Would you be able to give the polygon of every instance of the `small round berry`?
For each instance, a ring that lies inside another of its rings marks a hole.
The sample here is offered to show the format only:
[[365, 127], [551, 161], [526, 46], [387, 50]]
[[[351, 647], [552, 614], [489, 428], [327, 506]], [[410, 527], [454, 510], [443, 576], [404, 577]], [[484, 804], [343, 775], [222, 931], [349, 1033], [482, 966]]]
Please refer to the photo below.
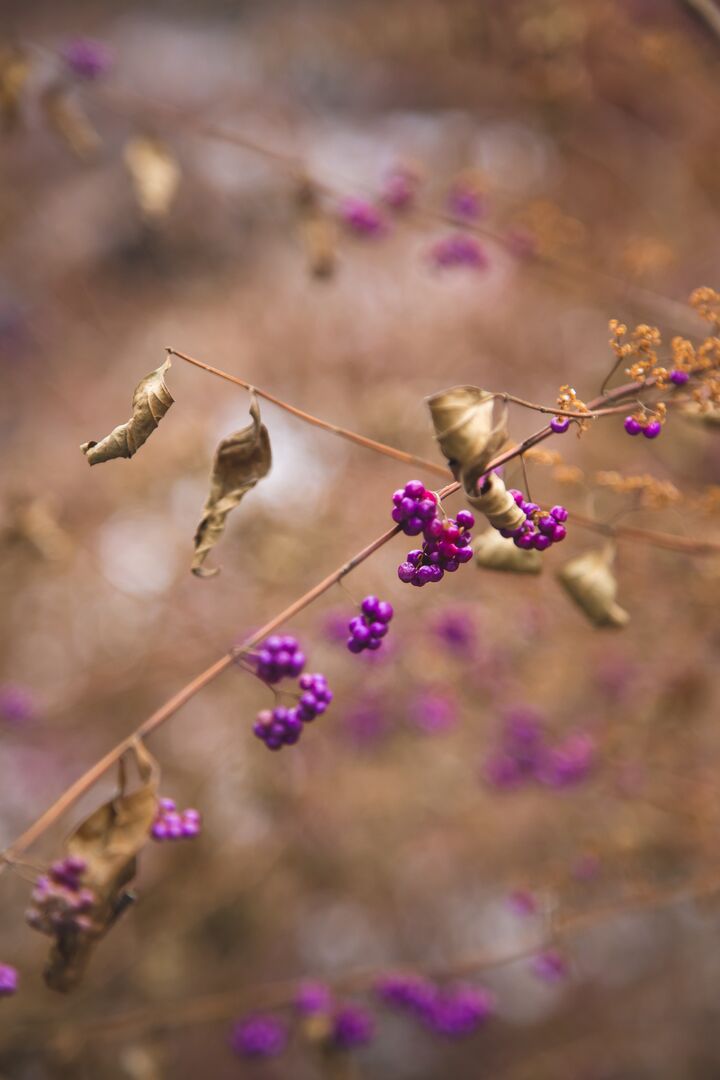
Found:
[[642, 429], [642, 434], [649, 439], [653, 439], [660, 435], [662, 429], [659, 421], [651, 421]]
[[681, 386], [686, 384], [690, 377], [688, 372], [676, 369], [670, 373], [670, 381], [676, 386]]
[[440, 538], [443, 534], [443, 524], [441, 520], [437, 518], [435, 518], [427, 524], [424, 529], [424, 535], [427, 541]]
[[509, 493], [513, 498], [518, 506], [524, 504], [524, 497], [522, 492], [516, 489], [509, 489]]
[[420, 549], [415, 549], [407, 554], [406, 559], [407, 562], [414, 567], [418, 566], [422, 562], [423, 556], [423, 551]]
[[429, 566], [422, 566], [417, 569], [416, 576], [417, 579], [422, 585], [430, 581], [434, 580], [433, 568]]
[[386, 623], [375, 622], [370, 625], [369, 630], [370, 634], [375, 638], [383, 638], [388, 632], [388, 627]]
[[552, 431], [557, 434], [564, 433], [567, 431], [570, 425], [570, 418], [566, 417], [554, 416], [550, 422], [550, 426]]
[[364, 615], [375, 617], [377, 613], [379, 601], [377, 596], [371, 595], [367, 595], [363, 600], [361, 604], [361, 609]]
[[470, 511], [463, 509], [458, 512], [455, 519], [457, 525], [464, 529], [472, 529], [475, 524], [475, 518]]
[[406, 483], [404, 491], [405, 496], [415, 500], [422, 499], [425, 495], [425, 486], [420, 480], [412, 480]]
[[402, 582], [407, 583], [412, 582], [415, 574], [415, 568], [411, 563], [406, 561], [406, 562], [400, 564], [397, 571], [398, 577]]
[[460, 565], [464, 564], [470, 561], [473, 556], [472, 549], [468, 547], [463, 547], [456, 551], [455, 558]]
[[524, 510], [527, 516], [529, 517], [540, 509], [539, 505], [533, 502], [526, 502], [524, 508]]
[[534, 550], [543, 551], [550, 547], [553, 541], [552, 541], [551, 537], [543, 533], [537, 533], [532, 538]]
[[624, 428], [627, 434], [634, 436], [638, 435], [642, 429], [640, 424], [633, 416], [627, 416], [624, 422]]
[[550, 509], [550, 514], [555, 520], [557, 522], [561, 524], [567, 520], [568, 516], [568, 512], [565, 507], [558, 505]]
[[392, 619], [394, 614], [394, 610], [391, 604], [387, 601], [379, 601], [375, 615], [376, 619], [380, 622], [385, 623], [389, 623]]
[[534, 548], [534, 535], [528, 532], [525, 532], [514, 539], [515, 545], [523, 550], [530, 550]]
[[556, 524], [555, 518], [550, 513], [540, 519], [538, 523], [538, 527], [541, 533], [551, 537]]
[[552, 543], [558, 543], [565, 539], [567, 532], [566, 528], [561, 524], [557, 524], [554, 529], [552, 536]]
[[407, 535], [412, 536], [420, 534], [423, 530], [424, 526], [422, 519], [416, 516], [412, 516], [406, 521], [404, 530]]

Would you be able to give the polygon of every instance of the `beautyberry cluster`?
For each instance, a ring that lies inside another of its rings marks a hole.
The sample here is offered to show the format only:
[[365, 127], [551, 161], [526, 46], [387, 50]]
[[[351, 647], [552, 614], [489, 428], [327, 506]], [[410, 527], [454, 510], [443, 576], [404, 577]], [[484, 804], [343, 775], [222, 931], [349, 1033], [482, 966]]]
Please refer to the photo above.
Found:
[[0, 997], [6, 997], [14, 995], [17, 991], [19, 982], [18, 973], [16, 969], [10, 965], [0, 964]]
[[383, 639], [387, 633], [394, 613], [392, 605], [388, 602], [379, 600], [375, 595], [369, 595], [364, 598], [361, 604], [361, 610], [362, 614], [353, 618], [348, 625], [350, 636], [347, 641], [347, 646], [350, 651], [357, 654], [366, 650], [374, 651], [380, 648]]
[[290, 635], [272, 635], [265, 640], [256, 658], [256, 669], [258, 677], [269, 684], [275, 684], [285, 677], [297, 677], [301, 673], [306, 662], [306, 658], [300, 647], [296, 638]]
[[398, 974], [385, 976], [376, 983], [376, 991], [381, 1000], [413, 1016], [425, 1027], [436, 1034], [455, 1038], [472, 1035], [494, 1012], [494, 997], [484, 988], [461, 984], [443, 988], [423, 976]]
[[41, 875], [37, 880], [31, 896], [32, 905], [26, 913], [26, 920], [33, 928], [54, 937], [61, 932], [72, 930], [88, 932], [92, 927], [90, 912], [96, 899], [94, 891], [81, 885], [81, 879], [88, 866], [83, 859], [73, 856], [69, 856], [64, 859], [53, 863], [46, 875]]
[[648, 439], [653, 439], [659, 436], [661, 432], [661, 424], [659, 420], [650, 418], [643, 415], [629, 415], [624, 422], [624, 428], [627, 434], [632, 436], [636, 436], [641, 433]]
[[151, 837], [157, 841], [174, 840], [197, 837], [201, 830], [201, 816], [199, 810], [191, 808], [181, 811], [177, 811], [175, 801], [169, 798], [161, 798], [158, 803], [158, 812], [151, 829]]
[[503, 716], [500, 746], [490, 754], [485, 764], [485, 780], [496, 788], [507, 790], [515, 789], [532, 781], [557, 789], [564, 789], [586, 779], [595, 762], [595, 742], [587, 732], [573, 731], [554, 744], [549, 743], [544, 730], [543, 719], [533, 708], [517, 707], [507, 711]]
[[271, 750], [279, 750], [285, 745], [293, 745], [299, 741], [304, 726], [326, 711], [333, 698], [333, 694], [324, 675], [307, 673], [300, 676], [299, 685], [302, 692], [297, 705], [292, 707], [278, 706], [271, 710], [263, 710], [258, 714], [253, 729], [254, 734]]
[[472, 558], [471, 540], [472, 536], [470, 531], [474, 525], [474, 517], [468, 510], [460, 510], [455, 519], [450, 518], [443, 521], [436, 517], [428, 523], [424, 530], [425, 541], [421, 549], [417, 549], [408, 553], [405, 561], [398, 568], [398, 576], [401, 581], [420, 587], [432, 582], [439, 582], [444, 576], [445, 572], [455, 572], [461, 564], [466, 563]]
[[500, 534], [507, 538], [512, 538], [515, 546], [522, 549], [544, 551], [552, 545], [565, 539], [566, 535], [565, 523], [568, 517], [568, 510], [559, 504], [548, 511], [542, 510], [537, 503], [525, 500], [523, 493], [516, 489], [509, 490], [519, 508], [526, 514], [526, 520], [515, 530], [500, 529]]
[[[411, 480], [401, 489], [394, 492], [392, 499], [393, 503], [392, 518], [395, 523], [400, 525], [404, 533], [409, 536], [414, 536], [424, 532], [437, 517], [438, 501], [437, 496], [434, 492], [427, 490], [420, 480]], [[430, 539], [426, 532], [426, 539]]]

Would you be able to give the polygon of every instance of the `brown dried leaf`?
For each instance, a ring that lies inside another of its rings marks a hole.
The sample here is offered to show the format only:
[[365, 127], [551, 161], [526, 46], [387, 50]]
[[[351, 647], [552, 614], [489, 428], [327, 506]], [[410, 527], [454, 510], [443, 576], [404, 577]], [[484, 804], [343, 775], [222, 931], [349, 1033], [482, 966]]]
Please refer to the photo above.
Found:
[[133, 899], [126, 887], [135, 876], [138, 854], [147, 841], [157, 809], [157, 795], [159, 772], [156, 762], [141, 742], [132, 747], [141, 786], [128, 793], [124, 761], [120, 761], [118, 794], [91, 814], [68, 839], [65, 846], [66, 855], [76, 856], [84, 860], [87, 866], [82, 879], [83, 886], [93, 890], [96, 899], [90, 912], [91, 930], [64, 930], [56, 937], [45, 972], [45, 979], [50, 988], [65, 992], [74, 988], [80, 981], [95, 944], [109, 930]]
[[203, 565], [208, 554], [223, 533], [227, 516], [240, 502], [246, 493], [270, 472], [272, 461], [271, 446], [268, 432], [261, 420], [257, 398], [253, 392], [250, 406], [251, 424], [222, 440], [217, 448], [213, 465], [210, 491], [194, 538], [195, 550], [191, 568], [195, 575], [203, 577], [215, 576], [219, 569], [206, 569]]
[[467, 494], [469, 504], [485, 515], [492, 526], [496, 529], [505, 529], [512, 530], [520, 527], [526, 519], [526, 515], [517, 504], [513, 496], [508, 492], [502, 479], [492, 471], [487, 477], [481, 491], [473, 495]]
[[614, 557], [614, 547], [610, 544], [603, 548], [591, 551], [568, 562], [557, 574], [558, 579], [574, 601], [596, 626], [603, 627], [621, 628], [627, 624], [630, 618], [629, 614], [616, 603], [617, 582], [612, 569]]
[[427, 399], [437, 440], [454, 474], [462, 483], [467, 493], [474, 494], [479, 477], [484, 473], [490, 461], [501, 449], [507, 438], [507, 409], [505, 405], [496, 417], [495, 396], [480, 388], [472, 386], [458, 386], [438, 393]]
[[142, 214], [149, 221], [155, 221], [166, 216], [169, 211], [178, 189], [181, 177], [181, 170], [179, 164], [166, 145], [159, 139], [149, 136], [136, 136], [127, 142], [124, 149], [124, 160], [130, 175], [135, 195]]
[[53, 85], [44, 92], [41, 99], [42, 107], [49, 125], [81, 160], [89, 160], [94, 156], [101, 144], [101, 138], [79, 103], [68, 96], [66, 88], [62, 85]]
[[539, 574], [542, 569], [543, 560], [540, 552], [533, 550], [526, 550], [516, 547], [512, 540], [504, 538], [496, 529], [492, 528], [480, 534], [477, 538], [473, 546], [477, 564], [487, 569], [519, 573]]
[[6, 518], [0, 531], [0, 539], [5, 543], [23, 545], [35, 555], [46, 561], [65, 561], [72, 555], [74, 547], [71, 537], [59, 523], [51, 504], [43, 497], [36, 497], [24, 494], [18, 494], [7, 499]]
[[145, 442], [167, 412], [174, 401], [165, 382], [164, 376], [171, 364], [169, 356], [160, 367], [146, 376], [136, 387], [133, 394], [132, 405], [133, 414], [130, 420], [116, 428], [100, 442], [91, 441], [82, 445], [81, 449], [92, 465], [120, 457], [131, 458]]
[[0, 124], [5, 132], [15, 131], [20, 125], [22, 118], [22, 93], [30, 72], [30, 63], [24, 52], [16, 47], [11, 47], [0, 51]]
[[337, 263], [337, 231], [334, 222], [322, 207], [319, 193], [312, 181], [307, 178], [302, 178], [298, 185], [295, 196], [300, 236], [306, 256], [310, 274], [317, 279], [328, 279], [334, 275]]

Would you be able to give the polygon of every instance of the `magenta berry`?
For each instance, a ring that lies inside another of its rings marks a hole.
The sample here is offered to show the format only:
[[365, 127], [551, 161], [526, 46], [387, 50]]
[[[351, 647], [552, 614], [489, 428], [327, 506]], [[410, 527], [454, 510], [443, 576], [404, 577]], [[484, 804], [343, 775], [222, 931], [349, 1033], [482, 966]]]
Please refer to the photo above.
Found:
[[565, 433], [568, 429], [570, 425], [570, 417], [554, 416], [550, 422], [550, 426], [553, 432], [557, 434]]
[[340, 206], [340, 216], [347, 228], [359, 236], [370, 237], [378, 237], [386, 231], [387, 225], [383, 215], [379, 209], [367, 200], [356, 198], [347, 198]]
[[510, 489], [509, 493], [514, 499], [517, 505], [526, 514], [526, 519], [519, 528], [511, 530], [507, 529], [500, 529], [500, 534], [507, 538], [512, 538], [514, 545], [523, 550], [532, 550], [543, 551], [566, 537], [566, 530], [563, 524], [568, 519], [568, 510], [559, 504], [548, 511], [541, 509], [537, 503], [525, 500], [522, 492], [516, 489]]
[[466, 510], [461, 510], [455, 519], [442, 520], [435, 516], [424, 529], [425, 541], [422, 548], [409, 552], [404, 563], [398, 567], [398, 577], [402, 581], [419, 587], [442, 580], [445, 573], [453, 573], [463, 564], [472, 559], [471, 538], [470, 530], [475, 522], [472, 513]]
[[258, 653], [253, 658], [256, 664], [256, 670], [258, 677], [269, 684], [274, 684], [287, 677], [297, 677], [302, 671], [306, 662], [306, 658], [299, 645], [297, 639], [289, 635], [272, 635], [263, 642]]
[[638, 435], [642, 429], [640, 424], [637, 419], [632, 416], [627, 416], [624, 422], [624, 428], [627, 434], [634, 436]]
[[380, 647], [382, 639], [388, 633], [388, 625], [393, 616], [393, 607], [388, 601], [380, 601], [376, 596], [370, 595], [363, 599], [361, 606], [362, 615], [354, 617], [350, 622], [348, 628], [350, 635], [347, 641], [347, 646], [350, 651], [356, 654], [366, 650], [375, 651]]
[[469, 267], [480, 270], [488, 267], [489, 261], [486, 251], [473, 236], [466, 233], [456, 233], [444, 237], [436, 242], [430, 253], [432, 262], [439, 268]]
[[400, 489], [393, 494], [393, 508], [391, 516], [394, 522], [402, 527], [402, 531], [407, 535], [414, 536], [424, 532], [427, 539], [427, 531], [432, 522], [436, 519], [438, 508], [437, 495], [425, 488], [421, 481], [411, 480], [406, 484], [404, 489]]
[[690, 377], [689, 373], [680, 369], [676, 369], [670, 372], [670, 381], [676, 386], [682, 386], [686, 384]]
[[112, 65], [112, 54], [106, 45], [102, 42], [84, 38], [77, 38], [68, 42], [63, 46], [61, 56], [70, 71], [81, 79], [94, 80], [106, 73]]
[[178, 811], [174, 800], [167, 798], [160, 798], [158, 802], [158, 809], [156, 817], [151, 828], [151, 837], [157, 841], [176, 840], [193, 838], [199, 835], [201, 831], [201, 815], [197, 809], [189, 808], [183, 811]]
[[658, 437], [661, 432], [661, 425], [659, 421], [653, 420], [646, 424], [642, 431], [645, 438], [652, 439]]
[[0, 997], [6, 997], [14, 995], [17, 992], [19, 980], [18, 973], [16, 969], [10, 965], [4, 964], [0, 964]]
[[288, 1032], [286, 1026], [279, 1020], [272, 1016], [258, 1014], [247, 1018], [237, 1023], [233, 1029], [230, 1040], [232, 1049], [240, 1056], [247, 1058], [265, 1058], [277, 1056], [283, 1052], [288, 1040]]
[[31, 896], [32, 906], [26, 911], [26, 920], [30, 926], [50, 936], [56, 936], [61, 932], [88, 932], [93, 927], [90, 915], [97, 898], [94, 891], [82, 885], [81, 879], [87, 868], [85, 861], [71, 855], [52, 864], [48, 872], [37, 879]]

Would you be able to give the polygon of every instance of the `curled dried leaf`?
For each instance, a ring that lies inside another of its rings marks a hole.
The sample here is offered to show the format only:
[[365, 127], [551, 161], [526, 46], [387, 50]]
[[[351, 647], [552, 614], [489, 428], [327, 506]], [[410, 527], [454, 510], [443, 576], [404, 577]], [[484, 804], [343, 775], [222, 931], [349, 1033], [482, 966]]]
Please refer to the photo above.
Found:
[[272, 461], [271, 446], [268, 432], [261, 420], [257, 398], [253, 392], [250, 406], [251, 424], [222, 440], [217, 448], [213, 465], [210, 491], [194, 538], [195, 550], [191, 568], [195, 575], [205, 577], [214, 576], [220, 570], [204, 568], [205, 559], [224, 531], [227, 516], [240, 502], [246, 493], [270, 472]]
[[0, 124], [5, 132], [15, 131], [20, 125], [22, 118], [22, 94], [30, 72], [30, 65], [27, 55], [20, 49], [14, 46], [0, 50]]
[[66, 855], [80, 859], [85, 863], [82, 879], [83, 888], [91, 890], [94, 897], [88, 916], [81, 926], [65, 925], [58, 931], [45, 972], [45, 979], [50, 988], [64, 992], [72, 989], [79, 983], [95, 945], [114, 924], [134, 898], [127, 887], [134, 877], [137, 869], [137, 855], [147, 842], [157, 809], [159, 770], [156, 762], [141, 742], [137, 742], [132, 749], [140, 784], [128, 792], [125, 762], [121, 759], [119, 771], [119, 789], [114, 798], [94, 811], [70, 836], [65, 845]]
[[101, 144], [100, 136], [79, 103], [68, 95], [66, 87], [61, 84], [52, 86], [42, 94], [41, 103], [48, 124], [81, 160], [89, 160], [94, 156]]
[[337, 244], [337, 232], [335, 223], [323, 208], [316, 186], [307, 178], [302, 178], [297, 187], [295, 199], [300, 236], [307, 260], [308, 270], [313, 277], [320, 279], [328, 279], [335, 273], [337, 262], [336, 250]]
[[0, 539], [5, 543], [22, 545], [35, 555], [46, 561], [64, 561], [72, 555], [74, 546], [71, 537], [59, 523], [51, 503], [46, 498], [19, 494], [8, 499], [3, 526], [0, 530]]
[[495, 473], [490, 473], [487, 477], [480, 492], [474, 495], [468, 494], [468, 503], [485, 515], [492, 526], [497, 529], [505, 529], [512, 530], [520, 527], [527, 517], [517, 504], [514, 497], [508, 492], [502, 479]]
[[169, 356], [160, 367], [146, 376], [136, 387], [133, 394], [132, 405], [133, 414], [130, 420], [116, 428], [100, 442], [90, 441], [80, 447], [91, 465], [117, 458], [131, 458], [145, 442], [167, 412], [174, 401], [165, 382], [165, 375], [171, 364]]
[[159, 139], [149, 136], [140, 136], [130, 139], [126, 144], [124, 150], [124, 158], [132, 183], [134, 192], [143, 217], [148, 221], [155, 221], [167, 216], [178, 189], [181, 177], [181, 172], [179, 164], [166, 145]]
[[542, 569], [543, 560], [540, 552], [532, 549], [528, 550], [520, 549], [510, 539], [504, 538], [496, 529], [492, 528], [480, 534], [475, 541], [473, 547], [477, 564], [487, 569], [519, 573], [539, 574]]
[[608, 545], [603, 548], [591, 551], [568, 562], [557, 574], [558, 579], [574, 601], [596, 626], [603, 627], [621, 628], [627, 624], [630, 618], [629, 614], [616, 603], [617, 582], [612, 569], [614, 558], [614, 546]]
[[458, 386], [438, 393], [427, 399], [437, 440], [454, 474], [462, 483], [467, 493], [473, 494], [478, 480], [492, 459], [501, 449], [507, 438], [507, 409], [505, 403], [496, 415], [496, 397], [485, 390], [472, 386]]

